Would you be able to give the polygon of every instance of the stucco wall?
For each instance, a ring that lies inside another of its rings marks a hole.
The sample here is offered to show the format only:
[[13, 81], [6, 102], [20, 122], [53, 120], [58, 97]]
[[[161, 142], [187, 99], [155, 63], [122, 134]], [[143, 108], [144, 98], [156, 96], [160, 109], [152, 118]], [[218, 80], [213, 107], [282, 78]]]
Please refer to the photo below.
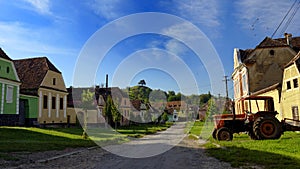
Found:
[[0, 58], [0, 77], [3, 77], [4, 78], [13, 80], [18, 81], [18, 77], [16, 73], [16, 71], [14, 65], [11, 61], [3, 60], [5, 59]]
[[[40, 124], [49, 123], [66, 123], [67, 121], [67, 114], [66, 99], [67, 93], [54, 90], [40, 88], [38, 92], [39, 94], [39, 110], [38, 121]], [[47, 96], [47, 106], [45, 109], [44, 106], [44, 96]], [[61, 97], [63, 101], [63, 106], [61, 110], [60, 105]], [[55, 103], [55, 108], [52, 108], [52, 104], [53, 100]], [[53, 99], [52, 101], [52, 97], [55, 97], [54, 101]], [[58, 101], [57, 99], [58, 97]]]
[[[63, 91], [67, 91], [65, 85], [63, 78], [61, 74], [50, 70], [48, 70], [48, 71], [41, 85], [41, 86], [45, 86], [56, 89]], [[52, 82], [55, 81], [55, 83]]]
[[[255, 63], [251, 65], [247, 65], [249, 71], [250, 85], [250, 92], [255, 92], [277, 83], [281, 83], [282, 82], [282, 78], [284, 66], [285, 65], [296, 55], [296, 53], [287, 47], [278, 47], [280, 48], [262, 49], [256, 49], [255, 53], [252, 55], [256, 55], [255, 59]], [[272, 50], [274, 51], [274, 55], [271, 55], [270, 52]]]
[[276, 110], [279, 114], [276, 116], [281, 122], [282, 118], [282, 113], [280, 99], [280, 91], [276, 89], [274, 89], [259, 95], [260, 96], [268, 96], [273, 97], [274, 105], [275, 112]]
[[28, 101], [28, 110], [26, 110], [26, 114], [25, 117], [28, 118], [38, 118], [38, 97], [34, 96], [22, 95], [20, 95], [20, 99], [23, 99]]
[[[281, 102], [282, 110], [282, 117], [284, 118], [288, 118], [292, 119], [293, 118], [292, 109], [293, 106], [298, 106], [298, 109], [300, 109], [300, 93], [299, 86], [297, 87], [294, 86], [293, 81], [296, 78], [299, 84], [300, 76], [298, 70], [294, 64], [285, 69], [284, 74], [282, 89], [282, 95]], [[288, 89], [287, 86], [287, 82], [290, 81], [291, 87], [291, 89]]]

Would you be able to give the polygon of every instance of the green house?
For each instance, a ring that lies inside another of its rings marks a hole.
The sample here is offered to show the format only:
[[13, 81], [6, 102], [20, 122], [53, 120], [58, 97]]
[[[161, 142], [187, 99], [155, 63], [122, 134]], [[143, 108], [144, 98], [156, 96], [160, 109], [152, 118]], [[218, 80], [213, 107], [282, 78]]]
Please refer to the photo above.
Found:
[[22, 119], [20, 119], [19, 111], [19, 90], [21, 82], [20, 81], [18, 76], [13, 62], [11, 58], [8, 57], [4, 51], [0, 48], [0, 125], [19, 125], [20, 121], [22, 122]]

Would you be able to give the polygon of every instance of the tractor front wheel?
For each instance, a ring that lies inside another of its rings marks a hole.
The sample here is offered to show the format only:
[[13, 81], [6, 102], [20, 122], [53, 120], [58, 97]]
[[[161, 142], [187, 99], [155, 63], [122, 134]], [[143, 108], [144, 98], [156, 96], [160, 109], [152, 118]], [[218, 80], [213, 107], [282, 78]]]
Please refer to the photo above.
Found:
[[219, 129], [218, 130], [216, 136], [217, 136], [217, 140], [222, 141], [231, 141], [233, 138], [233, 134], [228, 128], [224, 127]]
[[217, 129], [214, 129], [213, 134], [212, 132], [212, 137], [215, 139], [217, 139]]
[[278, 139], [281, 137], [282, 131], [282, 127], [279, 121], [274, 117], [260, 117], [256, 119], [253, 126], [253, 131], [256, 137], [261, 140], [264, 139]]

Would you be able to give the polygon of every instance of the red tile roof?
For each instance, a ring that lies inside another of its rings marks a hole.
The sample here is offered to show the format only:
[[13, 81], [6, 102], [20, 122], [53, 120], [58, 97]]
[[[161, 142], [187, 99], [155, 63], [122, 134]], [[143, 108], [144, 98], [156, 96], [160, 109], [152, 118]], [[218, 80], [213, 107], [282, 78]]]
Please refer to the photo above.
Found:
[[62, 73], [45, 57], [40, 57], [38, 58], [33, 58], [17, 60], [14, 60], [15, 67], [17, 71], [19, 77], [22, 83], [20, 87], [21, 89], [21, 93], [30, 94], [38, 94], [36, 93], [42, 82], [48, 70], [51, 70], [58, 73]]
[[287, 40], [288, 39], [284, 38], [273, 39], [269, 37], [266, 37], [262, 42], [253, 49], [240, 50], [242, 62], [251, 62], [251, 59], [249, 58], [251, 54], [255, 49], [264, 48], [284, 47], [289, 47], [293, 49], [294, 51], [298, 53], [300, 50], [300, 37], [292, 37], [290, 40], [290, 45], [287, 44]]

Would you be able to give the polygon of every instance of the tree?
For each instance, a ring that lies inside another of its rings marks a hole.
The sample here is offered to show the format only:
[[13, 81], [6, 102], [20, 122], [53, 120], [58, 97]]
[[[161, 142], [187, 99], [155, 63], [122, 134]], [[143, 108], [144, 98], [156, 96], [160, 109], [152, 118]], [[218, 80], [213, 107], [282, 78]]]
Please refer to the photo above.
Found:
[[149, 96], [152, 90], [151, 88], [144, 86], [133, 86], [135, 87], [131, 87], [129, 91], [129, 96], [130, 100], [140, 100], [144, 102], [145, 103], [149, 103]]
[[162, 120], [165, 122], [167, 122], [169, 119], [168, 115], [165, 111], [162, 116]]
[[144, 81], [143, 79], [139, 81], [138, 84], [142, 86], [146, 85], [145, 79]]
[[84, 121], [83, 132], [82, 136], [85, 140], [86, 139], [88, 138], [87, 131], [87, 118], [88, 114], [87, 111], [91, 109], [95, 109], [94, 100], [94, 95], [93, 93], [89, 91], [89, 88], [87, 91], [83, 90], [83, 93], [81, 95], [81, 107], [84, 111], [85, 115], [84, 116]]
[[215, 101], [212, 97], [208, 102], [208, 111], [207, 109], [206, 117], [210, 119], [211, 121], [213, 117], [213, 115], [214, 115], [218, 113], [218, 109], [216, 105]]
[[112, 110], [111, 114], [112, 112], [112, 117], [113, 121], [115, 124], [115, 129], [117, 129], [117, 124], [121, 119], [122, 115], [121, 114], [113, 103], [112, 104], [112, 109], [110, 110]]
[[112, 109], [113, 107], [112, 106], [113, 102], [111, 97], [110, 94], [107, 98], [106, 103], [103, 110], [103, 114], [105, 117], [106, 121], [110, 126], [111, 124], [112, 119], [113, 121], [112, 112], [113, 110]]
[[117, 128], [117, 124], [121, 119], [122, 115], [121, 114], [118, 110], [117, 106], [114, 104], [113, 100], [110, 95], [107, 98], [107, 99], [104, 109], [103, 113], [106, 118], [108, 124], [109, 123], [111, 126], [111, 120], [113, 121], [115, 125], [115, 129]]
[[212, 96], [211, 96], [210, 92], [207, 94], [201, 94], [200, 97], [200, 106], [201, 106], [206, 103], [210, 100]]

